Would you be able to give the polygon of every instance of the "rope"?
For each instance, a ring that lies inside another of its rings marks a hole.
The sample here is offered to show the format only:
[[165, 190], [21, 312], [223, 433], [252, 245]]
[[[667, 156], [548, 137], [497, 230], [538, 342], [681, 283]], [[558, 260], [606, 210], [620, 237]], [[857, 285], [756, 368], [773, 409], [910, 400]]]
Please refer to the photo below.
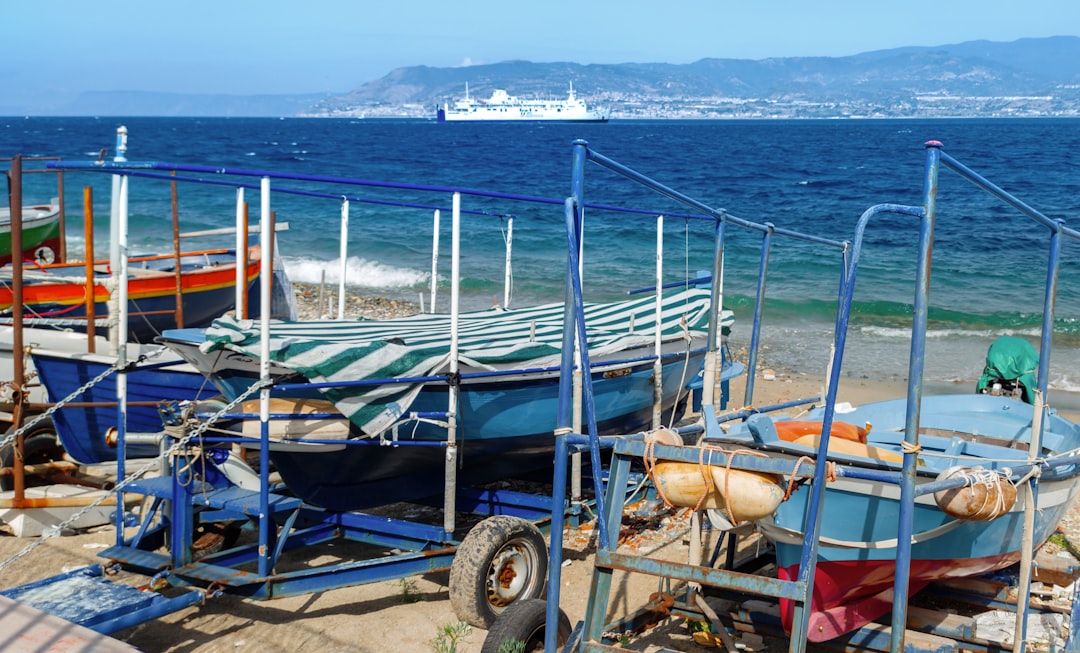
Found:
[[921, 445], [917, 443], [911, 443], [905, 440], [900, 443], [902, 453], [907, 454], [913, 454], [917, 455], [921, 453], [922, 449]]
[[797, 477], [799, 469], [804, 462], [813, 463], [813, 459], [808, 456], [802, 456], [796, 460], [794, 467], [790, 476], [788, 486], [782, 499], [782, 502], [786, 502], [791, 497], [795, 490], [797, 483]]
[[0, 563], [0, 572], [35, 549], [47, 540], [60, 535], [65, 529], [91, 510], [97, 507], [115, 493], [118, 498], [118, 510], [123, 511], [122, 490], [160, 464], [161, 461], [185, 448], [192, 439], [199, 438], [215, 422], [257, 391], [273, 383], [269, 380], [259, 380], [189, 433], [185, 435], [169, 448], [124, 479], [120, 480], [110, 493], [105, 495], [74, 513], [68, 518], [55, 526], [45, 530], [40, 537], [7, 560]]

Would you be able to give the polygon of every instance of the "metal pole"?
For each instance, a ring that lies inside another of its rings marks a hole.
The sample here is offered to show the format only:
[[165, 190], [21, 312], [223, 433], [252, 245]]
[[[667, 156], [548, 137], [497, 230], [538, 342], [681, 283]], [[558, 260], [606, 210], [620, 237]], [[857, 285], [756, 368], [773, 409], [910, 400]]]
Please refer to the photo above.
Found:
[[271, 572], [270, 548], [271, 530], [273, 523], [269, 509], [269, 475], [270, 471], [269, 448], [269, 411], [270, 391], [269, 384], [270, 350], [271, 284], [272, 269], [270, 258], [267, 254], [270, 250], [272, 233], [270, 200], [271, 194], [269, 177], [262, 177], [260, 191], [260, 246], [262, 253], [260, 260], [260, 379], [264, 384], [260, 391], [260, 507], [258, 572], [260, 577], [266, 578]]
[[513, 238], [513, 227], [514, 219], [511, 215], [507, 220], [507, 227], [506, 250], [504, 272], [504, 299], [503, 306], [508, 309], [510, 305], [512, 293], [512, 260]]
[[894, 653], [903, 653], [906, 624], [907, 601], [910, 584], [911, 548], [913, 530], [917, 452], [925, 360], [925, 347], [928, 319], [929, 297], [940, 153], [940, 144], [928, 146], [924, 174], [924, 214], [920, 222], [918, 264], [913, 312], [913, 319], [909, 368], [904, 441], [905, 449], [900, 490], [899, 516], [890, 650]]
[[656, 221], [655, 281], [656, 287], [655, 305], [654, 309], [655, 319], [654, 347], [656, 358], [653, 365], [654, 369], [654, 401], [652, 415], [652, 428], [657, 429], [662, 425], [661, 416], [663, 394], [662, 371], [663, 367], [661, 358], [663, 309], [662, 303], [663, 295], [663, 252], [664, 248], [663, 229], [664, 220], [663, 215], [658, 215]]
[[57, 188], [59, 204], [59, 220], [60, 230], [59, 249], [56, 260], [58, 262], [67, 262], [66, 241], [66, 210], [64, 180], [64, 171], [57, 171]]
[[[183, 289], [181, 259], [181, 246], [180, 239], [177, 185], [174, 181], [170, 183], [171, 189], [171, 200], [174, 254], [175, 268], [174, 272], [175, 288], [175, 302], [176, 306], [175, 319], [177, 328], [183, 328], [184, 324], [183, 309]], [[175, 170], [171, 174], [175, 176]]]
[[91, 186], [85, 186], [83, 195], [84, 207], [85, 263], [85, 285], [87, 332], [87, 351], [94, 354], [96, 350], [96, 334], [95, 295], [96, 285], [94, 280], [93, 195]]
[[441, 220], [441, 211], [435, 208], [433, 216], [432, 255], [432, 259], [430, 285], [430, 313], [434, 314], [436, 311], [438, 264], [440, 238]]
[[762, 238], [762, 248], [759, 266], [757, 297], [755, 306], [748, 362], [747, 376], [744, 397], [744, 405], [749, 406], [753, 404], [753, 394], [756, 369], [765, 291], [766, 279], [771, 246], [771, 240], [775, 225], [766, 222], [766, 229]]
[[[120, 175], [113, 175], [110, 217], [110, 245], [109, 260], [113, 264], [112, 287], [115, 289], [118, 282], [117, 271], [115, 264], [119, 257], [120, 238], [119, 209], [120, 185]], [[127, 148], [127, 127], [121, 126], [117, 129], [116, 152], [113, 162], [124, 162]], [[121, 344], [116, 330], [112, 325], [109, 331], [110, 345], [110, 353], [116, 354]], [[115, 303], [110, 292], [109, 311], [110, 319], [114, 314]]]
[[451, 339], [449, 369], [450, 382], [448, 395], [449, 399], [448, 414], [448, 438], [445, 468], [444, 513], [444, 530], [451, 534], [455, 529], [456, 514], [457, 460], [459, 454], [457, 440], [457, 416], [459, 387], [459, 371], [458, 350], [459, 346], [460, 280], [460, 234], [461, 200], [460, 193], [455, 192], [452, 197], [451, 284]]
[[[1058, 221], [1051, 237], [1044, 302], [1037, 385], [1028, 455], [1029, 462], [1033, 462], [1040, 457], [1043, 429], [1047, 420], [1046, 409], [1046, 393], [1048, 389], [1049, 363], [1052, 347], [1054, 317], [1056, 310], [1056, 291], [1063, 241], [1064, 222]], [[1024, 511], [1018, 596], [1027, 597], [1030, 591], [1034, 545], [1034, 526], [1038, 497], [1038, 476], [1034, 476], [1027, 484]], [[1022, 653], [1026, 646], [1026, 619], [1028, 604], [1026, 600], [1017, 602], [1017, 609], [1013, 653]]]
[[707, 350], [702, 380], [702, 406], [713, 406], [716, 400], [715, 394], [718, 376], [722, 371], [722, 364], [717, 353], [721, 350], [723, 339], [722, 327], [723, 305], [723, 289], [725, 221], [717, 220], [714, 233], [714, 252], [712, 270], [712, 282], [710, 302], [710, 314]]
[[340, 261], [339, 272], [340, 276], [339, 283], [338, 306], [338, 311], [337, 320], [343, 320], [345, 316], [345, 304], [347, 265], [349, 206], [349, 200], [343, 197], [341, 208], [339, 246], [339, 253]]
[[[555, 455], [551, 510], [551, 563], [548, 568], [547, 602], [544, 647], [545, 653], [552, 653], [556, 650], [561, 580], [562, 547], [561, 539], [565, 521], [564, 503], [567, 483], [566, 479], [568, 459], [566, 437], [571, 428], [572, 412], [572, 379], [565, 372], [573, 368], [574, 328], [576, 322], [573, 277], [578, 273], [572, 256], [567, 257], [567, 274], [564, 297], [564, 314], [559, 385], [559, 397], [555, 439]], [[564, 212], [568, 241], [568, 252], [577, 248], [576, 236], [580, 205], [583, 200], [584, 167], [587, 159], [587, 141], [577, 140], [573, 145], [571, 196], [565, 201]], [[606, 545], [607, 535], [603, 511], [604, 502], [597, 486], [598, 507], [601, 511], [598, 521], [602, 542]], [[593, 457], [593, 463], [597, 462], [598, 457]]]
[[238, 186], [236, 193], [235, 222], [236, 226], [235, 241], [236, 256], [235, 293], [235, 305], [237, 318], [246, 318], [246, 258], [245, 254], [247, 247], [247, 219], [244, 192], [244, 188]]
[[[117, 259], [112, 261], [114, 276], [118, 281], [115, 287], [116, 303], [118, 311], [118, 321], [116, 327], [112, 332], [117, 335], [118, 347], [116, 351], [118, 368], [123, 369], [127, 362], [128, 320], [128, 197], [129, 176], [123, 175], [119, 178], [116, 227], [118, 236], [116, 246]], [[117, 480], [122, 481], [125, 477], [126, 443], [127, 389], [127, 375], [122, 373], [117, 375], [116, 385], [117, 403]], [[118, 507], [115, 514], [117, 544], [123, 544], [123, 502], [118, 495]]]
[[[19, 428], [23, 415], [23, 384], [25, 379], [22, 324], [23, 313], [22, 214], [22, 157], [20, 153], [12, 158], [9, 172], [10, 236], [11, 243], [13, 300], [12, 310], [13, 324], [13, 336], [12, 355], [14, 377], [12, 391], [14, 404], [13, 417], [13, 427]], [[15, 453], [13, 482], [14, 498], [17, 504], [22, 502], [25, 498], [24, 449], [24, 435], [19, 435], [13, 444]]]

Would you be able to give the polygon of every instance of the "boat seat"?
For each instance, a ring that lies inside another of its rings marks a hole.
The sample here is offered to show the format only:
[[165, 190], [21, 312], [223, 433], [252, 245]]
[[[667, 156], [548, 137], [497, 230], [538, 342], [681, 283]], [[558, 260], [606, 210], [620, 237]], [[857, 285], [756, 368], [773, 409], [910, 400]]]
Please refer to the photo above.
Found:
[[780, 438], [773, 421], [770, 417], [762, 414], [754, 414], [747, 418], [745, 423], [755, 442], [763, 444], [774, 443], [779, 442]]
[[963, 438], [957, 437], [953, 437], [946, 448], [944, 449], [943, 454], [949, 456], [956, 456], [961, 455], [965, 452], [966, 446], [966, 442]]

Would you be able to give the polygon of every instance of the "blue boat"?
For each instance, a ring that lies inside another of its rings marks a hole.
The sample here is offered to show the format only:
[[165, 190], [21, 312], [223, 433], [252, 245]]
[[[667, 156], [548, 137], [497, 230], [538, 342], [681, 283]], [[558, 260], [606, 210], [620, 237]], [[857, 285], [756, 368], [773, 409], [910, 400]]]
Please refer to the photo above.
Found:
[[[186, 400], [206, 399], [218, 393], [197, 371], [167, 352], [162, 356], [134, 366], [127, 373], [127, 428], [129, 432], [159, 433], [162, 429], [162, 421], [156, 405], [163, 399]], [[116, 460], [116, 444], [108, 442], [110, 431], [114, 430], [119, 420], [116, 404], [117, 396], [117, 374], [111, 374], [86, 389], [73, 405], [61, 407], [52, 414], [53, 424], [62, 447], [75, 460], [84, 464], [94, 464]], [[90, 381], [115, 365], [116, 357], [103, 354], [76, 353], [34, 349], [31, 358], [50, 402], [59, 402]], [[160, 449], [156, 445], [132, 442], [127, 445], [127, 457], [150, 457], [158, 455]], [[159, 351], [161, 347], [150, 345], [130, 345], [128, 357], [134, 362], [142, 354]]]
[[[980, 575], [1016, 564], [1021, 558], [1026, 484], [1009, 481], [1012, 471], [1027, 464], [1035, 407], [1011, 397], [973, 394], [925, 396], [921, 402], [916, 488], [951, 478], [969, 478], [969, 486], [955, 491], [923, 494], [915, 499], [909, 580], [911, 594], [935, 581]], [[849, 472], [828, 484], [822, 510], [833, 517], [822, 521], [809, 628], [811, 642], [836, 638], [890, 611], [897, 564], [896, 538], [900, 507], [899, 487], [883, 484], [876, 471], [898, 474], [902, 467], [907, 401], [902, 399], [866, 404], [836, 415], [836, 421], [870, 429], [862, 442], [843, 439], [840, 430], [832, 430], [828, 460], [866, 473]], [[781, 461], [815, 456], [819, 435], [803, 435], [787, 441], [786, 419], [757, 415], [732, 426], [726, 436], [707, 439], [713, 445], [762, 451]], [[772, 516], [757, 521], [758, 528], [775, 544], [779, 579], [797, 579], [811, 487], [803, 485]], [[1039, 544], [1050, 537], [1080, 490], [1080, 465], [1073, 464], [1041, 472], [1032, 538]], [[1052, 461], [1080, 449], [1080, 427], [1051, 412], [1042, 437], [1039, 458]], [[792, 602], [781, 601], [784, 627], [792, 628]], [[825, 409], [817, 407], [803, 419], [821, 425]], [[844, 519], [837, 515], [867, 515], [866, 519]]]
[[[381, 321], [276, 322], [270, 325], [274, 395], [303, 403], [326, 398], [330, 418], [349, 418], [348, 432], [330, 439], [317, 434], [272, 439], [270, 457], [288, 488], [306, 502], [338, 512], [436, 494], [443, 489], [448, 407], [454, 418], [459, 460], [458, 482], [474, 484], [551, 467], [555, 413], [559, 392], [559, 349], [563, 312], [561, 303], [526, 309], [482, 311], [460, 315], [462, 367], [457, 376], [445, 374], [450, 332], [448, 315], [424, 315]], [[593, 359], [592, 374], [600, 429], [612, 433], [634, 432], [652, 424], [657, 397], [655, 357], [652, 334], [655, 299], [651, 297], [591, 306], [593, 343], [607, 353]], [[227, 401], [237, 398], [259, 380], [259, 325], [224, 318], [208, 329], [169, 330], [159, 339], [213, 381]], [[693, 289], [666, 295], [659, 409], [665, 423], [685, 409], [689, 398], [688, 388], [704, 361], [710, 291]], [[257, 401], [250, 401], [239, 415], [247, 414], [249, 442], [257, 441]], [[218, 424], [244, 436], [243, 419], [234, 414]], [[222, 405], [217, 401], [199, 410], [204, 418]]]

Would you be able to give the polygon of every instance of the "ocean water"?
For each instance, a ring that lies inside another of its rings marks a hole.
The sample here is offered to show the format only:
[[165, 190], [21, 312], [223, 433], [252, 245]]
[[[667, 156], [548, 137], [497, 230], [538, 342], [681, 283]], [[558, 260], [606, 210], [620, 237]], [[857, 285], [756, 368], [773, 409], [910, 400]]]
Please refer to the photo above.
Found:
[[[463, 218], [462, 299], [471, 309], [504, 302], [504, 244], [513, 214], [512, 305], [561, 300], [565, 271], [565, 241], [561, 201], [570, 193], [571, 142], [584, 138], [592, 149], [704, 203], [741, 218], [840, 241], [850, 240], [861, 212], [878, 203], [921, 204], [925, 141], [940, 140], [949, 154], [1050, 217], [1072, 219], [1080, 207], [1080, 120], [613, 121], [606, 124], [437, 124], [433, 121], [302, 119], [10, 118], [0, 118], [0, 156], [61, 157], [68, 162], [113, 158], [117, 126], [129, 129], [128, 159], [472, 189], [548, 199], [549, 203], [522, 203], [498, 198], [465, 196], [463, 208], [484, 213]], [[1000, 335], [1039, 337], [1049, 234], [953, 173], [943, 170], [939, 185], [926, 375], [930, 381], [975, 385], [989, 344]], [[642, 213], [590, 209], [587, 213], [585, 273], [588, 299], [615, 299], [654, 282], [657, 214], [664, 217], [664, 281], [673, 282], [711, 266], [712, 223], [682, 216], [696, 212], [619, 178], [597, 166], [588, 167], [584, 199], [594, 205], [634, 208]], [[863, 252], [844, 363], [847, 376], [892, 380], [906, 379], [918, 225], [913, 219], [892, 217], [871, 224]], [[828, 367], [841, 260], [838, 250], [777, 237], [770, 248], [762, 342], [764, 360], [771, 366], [820, 375]], [[426, 302], [431, 270], [432, 210], [388, 205], [388, 201], [449, 208], [448, 192], [371, 188], [362, 196], [379, 203], [350, 203], [346, 283], [365, 292]], [[340, 201], [275, 195], [272, 204], [278, 220], [290, 223], [278, 242], [288, 271], [296, 281], [338, 282]], [[1077, 243], [1066, 243], [1059, 285], [1050, 385], [1080, 391], [1080, 257]], [[726, 250], [725, 303], [737, 312], [732, 340], [737, 347], [748, 343], [761, 254], [760, 233], [730, 228]], [[131, 185], [132, 251], [164, 251], [172, 247], [169, 185], [135, 177]], [[70, 249], [77, 257], [87, 242], [81, 226], [83, 186], [94, 189], [95, 251], [107, 252], [109, 176], [71, 171], [65, 177]], [[233, 189], [180, 183], [177, 196], [182, 231], [232, 225], [235, 201]], [[56, 175], [32, 173], [24, 179], [24, 203], [38, 203], [56, 194]], [[438, 303], [449, 298], [449, 211], [443, 213]], [[185, 241], [185, 248], [232, 246], [231, 237]], [[258, 216], [258, 192], [248, 193], [252, 216]], [[345, 193], [338, 185], [322, 184], [323, 193]]]

